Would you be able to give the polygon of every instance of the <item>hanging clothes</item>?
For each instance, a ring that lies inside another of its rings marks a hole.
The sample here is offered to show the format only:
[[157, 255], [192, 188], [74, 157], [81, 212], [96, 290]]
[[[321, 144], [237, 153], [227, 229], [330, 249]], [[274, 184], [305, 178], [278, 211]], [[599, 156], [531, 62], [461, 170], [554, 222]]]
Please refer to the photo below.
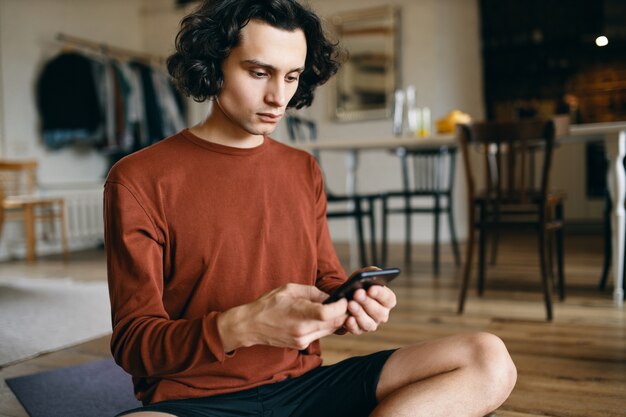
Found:
[[41, 126], [44, 142], [50, 148], [57, 149], [71, 144], [80, 143], [96, 146], [101, 144], [103, 139], [101, 129], [103, 112], [99, 100], [91, 60], [78, 53], [64, 53], [55, 57], [44, 66], [36, 86], [37, 104], [41, 120]]
[[185, 126], [185, 107], [180, 105], [184, 101], [165, 72], [138, 61], [125, 62], [106, 56], [87, 56], [74, 52], [59, 55], [46, 64], [38, 82], [39, 109], [43, 123], [44, 145], [54, 149], [81, 143], [96, 147], [107, 153], [113, 161], [182, 130]]
[[131, 66], [138, 70], [140, 76], [141, 84], [144, 96], [144, 101], [146, 112], [146, 118], [148, 130], [148, 142], [151, 144], [156, 142], [165, 137], [163, 129], [163, 118], [159, 101], [152, 77], [152, 69], [148, 66], [140, 62], [132, 62]]
[[139, 70], [133, 67], [127, 62], [119, 62], [118, 64], [124, 79], [128, 82], [130, 89], [126, 103], [127, 109], [127, 118], [128, 128], [132, 134], [133, 141], [128, 147], [124, 146], [125, 150], [136, 148], [140, 148], [149, 145], [146, 118], [145, 102], [144, 97]]
[[166, 76], [163, 72], [156, 70], [152, 70], [152, 78], [155, 89], [158, 93], [157, 95], [160, 106], [162, 118], [162, 128], [165, 136], [170, 136], [180, 131], [185, 127], [180, 108], [175, 96], [175, 92], [168, 76]]

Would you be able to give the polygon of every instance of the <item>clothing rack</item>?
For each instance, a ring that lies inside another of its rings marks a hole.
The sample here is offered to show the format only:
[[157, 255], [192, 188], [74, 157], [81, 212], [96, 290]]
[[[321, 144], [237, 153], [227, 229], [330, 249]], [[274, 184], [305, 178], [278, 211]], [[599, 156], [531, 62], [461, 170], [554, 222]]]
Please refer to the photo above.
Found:
[[106, 43], [98, 42], [62, 33], [58, 33], [56, 39], [60, 42], [65, 44], [84, 48], [99, 52], [105, 55], [111, 55], [126, 59], [136, 59], [148, 62], [157, 62], [161, 64], [164, 64], [166, 60], [164, 57], [143, 52], [139, 52], [124, 48], [108, 45]]

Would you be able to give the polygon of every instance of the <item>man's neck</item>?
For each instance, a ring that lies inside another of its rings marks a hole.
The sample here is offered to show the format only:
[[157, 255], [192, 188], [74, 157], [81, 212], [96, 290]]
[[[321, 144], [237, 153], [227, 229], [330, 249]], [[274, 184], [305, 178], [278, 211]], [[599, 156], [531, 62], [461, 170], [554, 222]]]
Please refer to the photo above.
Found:
[[253, 148], [261, 145], [264, 141], [264, 135], [254, 135], [232, 124], [221, 111], [213, 110], [204, 121], [190, 128], [191, 132], [198, 137], [209, 142], [236, 148]]
[[203, 122], [188, 129], [196, 136], [209, 142], [231, 147], [240, 148], [253, 148], [261, 145], [264, 141], [264, 136], [260, 135], [252, 135], [248, 134], [247, 136], [233, 137], [226, 135], [222, 132], [212, 128], [212, 126]]

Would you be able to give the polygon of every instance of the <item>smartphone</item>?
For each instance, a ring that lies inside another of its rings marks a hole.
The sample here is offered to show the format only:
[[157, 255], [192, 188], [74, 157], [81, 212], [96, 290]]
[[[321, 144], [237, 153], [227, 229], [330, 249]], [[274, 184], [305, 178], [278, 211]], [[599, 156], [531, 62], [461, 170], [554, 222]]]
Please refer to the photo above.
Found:
[[373, 285], [386, 285], [401, 273], [399, 268], [387, 268], [380, 270], [364, 271], [356, 274], [343, 284], [322, 303], [325, 304], [329, 304], [337, 301], [343, 298], [352, 299], [354, 292], [359, 289], [362, 288], [366, 290]]

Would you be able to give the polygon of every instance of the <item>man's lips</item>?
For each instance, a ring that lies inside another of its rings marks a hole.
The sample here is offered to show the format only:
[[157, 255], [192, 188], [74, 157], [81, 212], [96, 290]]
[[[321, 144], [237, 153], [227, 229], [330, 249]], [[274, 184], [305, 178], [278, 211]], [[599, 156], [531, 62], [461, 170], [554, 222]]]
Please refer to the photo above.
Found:
[[282, 118], [282, 114], [264, 113], [257, 113], [260, 118], [265, 121], [274, 122], [276, 122]]

